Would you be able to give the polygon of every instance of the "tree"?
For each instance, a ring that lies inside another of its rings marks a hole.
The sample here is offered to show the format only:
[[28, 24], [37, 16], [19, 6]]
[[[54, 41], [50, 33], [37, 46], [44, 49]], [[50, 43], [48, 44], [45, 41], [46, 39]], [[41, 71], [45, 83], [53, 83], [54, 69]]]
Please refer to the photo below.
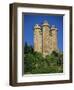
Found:
[[53, 55], [47, 55], [46, 58], [47, 63], [51, 66], [57, 65], [57, 58]]
[[24, 51], [25, 49], [24, 54], [25, 54], [24, 57], [24, 73], [27, 74], [31, 74], [29, 73], [34, 74], [38, 73], [36, 74], [41, 73], [56, 73], [63, 72], [63, 53], [54, 51], [53, 50], [52, 54], [48, 55], [45, 57], [43, 57], [43, 54], [38, 52], [34, 52], [33, 47], [29, 45], [26, 43], [25, 44]]
[[31, 45], [27, 44], [27, 43], [26, 41], [24, 48], [24, 54], [31, 53], [33, 53], [33, 47]]

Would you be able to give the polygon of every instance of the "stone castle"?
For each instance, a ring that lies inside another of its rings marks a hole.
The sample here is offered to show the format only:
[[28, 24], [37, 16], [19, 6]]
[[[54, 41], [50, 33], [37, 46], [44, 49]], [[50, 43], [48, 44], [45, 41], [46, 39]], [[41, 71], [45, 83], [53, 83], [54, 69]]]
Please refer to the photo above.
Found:
[[54, 25], [50, 26], [47, 21], [44, 21], [42, 25], [41, 26], [38, 24], [37, 23], [34, 27], [34, 51], [40, 52], [41, 53], [45, 56], [52, 53], [52, 51], [53, 51], [57, 50], [58, 46], [57, 48], [57, 29]]

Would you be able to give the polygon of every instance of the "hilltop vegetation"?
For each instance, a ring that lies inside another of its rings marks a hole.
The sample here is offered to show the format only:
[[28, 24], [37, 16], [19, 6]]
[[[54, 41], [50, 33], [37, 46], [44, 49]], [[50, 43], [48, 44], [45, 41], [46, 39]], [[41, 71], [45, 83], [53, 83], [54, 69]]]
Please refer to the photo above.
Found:
[[36, 52], [35, 53], [32, 46], [27, 45], [27, 44], [26, 42], [24, 49], [24, 73], [27, 74], [35, 74], [50, 73], [62, 73], [63, 71], [63, 53], [54, 51], [53, 50], [52, 54], [45, 56], [47, 57], [42, 57], [44, 56], [40, 53]]

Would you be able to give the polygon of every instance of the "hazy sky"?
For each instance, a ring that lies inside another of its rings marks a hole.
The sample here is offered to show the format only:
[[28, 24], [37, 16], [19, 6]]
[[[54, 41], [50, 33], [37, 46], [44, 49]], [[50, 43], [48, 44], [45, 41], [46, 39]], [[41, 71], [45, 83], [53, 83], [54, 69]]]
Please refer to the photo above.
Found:
[[26, 42], [31, 45], [33, 46], [33, 35], [34, 25], [37, 24], [41, 25], [44, 21], [45, 20], [47, 20], [50, 25], [51, 27], [51, 25], [55, 25], [58, 30], [57, 33], [58, 31], [58, 37], [57, 35], [58, 39], [58, 48], [63, 51], [63, 16], [59, 15], [43, 15], [37, 14], [33, 14], [29, 13], [31, 14], [24, 14], [24, 21], [23, 19], [24, 23], [24, 44]]

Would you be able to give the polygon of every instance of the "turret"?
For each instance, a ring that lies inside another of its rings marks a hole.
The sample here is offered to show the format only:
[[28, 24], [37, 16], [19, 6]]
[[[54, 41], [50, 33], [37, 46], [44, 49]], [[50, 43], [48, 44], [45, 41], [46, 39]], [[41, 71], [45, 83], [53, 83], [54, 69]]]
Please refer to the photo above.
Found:
[[52, 24], [50, 32], [51, 33], [51, 37], [52, 49], [51, 51], [56, 51], [57, 49], [57, 29], [54, 24], [53, 26]]
[[50, 35], [49, 37], [50, 26], [46, 20], [45, 20], [43, 24], [42, 25], [42, 47], [43, 45], [42, 51], [44, 56], [46, 56], [49, 52], [50, 44], [49, 39]]
[[42, 50], [42, 37], [41, 32], [41, 28], [37, 23], [34, 27], [34, 51], [40, 52], [41, 54]]
[[52, 30], [57, 30], [57, 29], [54, 24], [53, 26], [52, 24], [51, 29]]
[[34, 29], [34, 30], [39, 29], [40, 31], [41, 27], [38, 25], [40, 24], [35, 24]]
[[45, 20], [42, 25], [42, 26], [46, 26], [49, 27], [51, 26], [47, 23], [49, 22]]

